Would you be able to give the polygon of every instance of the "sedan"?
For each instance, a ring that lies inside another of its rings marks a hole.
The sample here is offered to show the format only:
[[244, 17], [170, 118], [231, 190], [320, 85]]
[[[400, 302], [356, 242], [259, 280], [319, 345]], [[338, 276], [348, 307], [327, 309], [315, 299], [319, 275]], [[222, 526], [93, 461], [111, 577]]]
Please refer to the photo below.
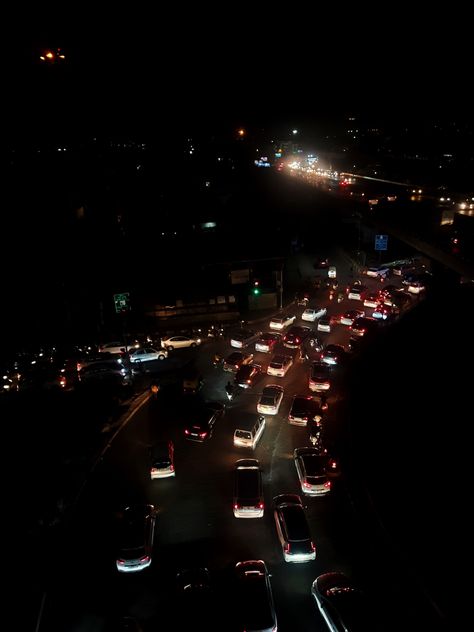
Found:
[[169, 351], [180, 348], [185, 348], [189, 347], [194, 348], [201, 344], [201, 339], [192, 337], [182, 336], [178, 335], [165, 338], [162, 338], [162, 346]]
[[381, 301], [381, 299], [380, 294], [376, 293], [368, 293], [365, 297], [365, 298], [363, 303], [364, 307], [375, 308], [378, 306]]
[[346, 575], [340, 572], [329, 572], [318, 576], [312, 585], [311, 593], [321, 614], [325, 621], [328, 628], [331, 632], [357, 632], [361, 630], [365, 632], [374, 632], [382, 627], [380, 620], [373, 612], [362, 592]]
[[331, 385], [330, 378], [330, 367], [327, 363], [319, 362], [313, 362], [311, 369], [309, 381], [309, 389], [312, 391], [316, 391], [329, 390]]
[[354, 309], [356, 310], [348, 310], [341, 316], [339, 321], [341, 325], [346, 325], [350, 326], [353, 324], [354, 320], [360, 317], [365, 317], [365, 310], [360, 310]]
[[284, 316], [272, 318], [270, 322], [270, 329], [274, 329], [280, 331], [293, 324], [297, 317], [293, 315], [284, 315]]
[[325, 347], [320, 357], [321, 361], [329, 365], [340, 365], [344, 360], [346, 356], [346, 352], [343, 346], [338, 344], [330, 344]]
[[276, 345], [281, 341], [281, 335], [273, 332], [263, 333], [260, 337], [255, 344], [255, 350], [259, 352], [270, 353]]
[[303, 448], [296, 448], [294, 451], [294, 460], [296, 469], [300, 482], [302, 493], [312, 496], [323, 496], [329, 494], [331, 490], [331, 482], [329, 479], [327, 469], [328, 457], [315, 448], [307, 447]]
[[166, 349], [157, 350], [153, 348], [148, 347], [144, 348], [138, 349], [129, 354], [130, 361], [133, 363], [137, 363], [150, 361], [155, 360], [163, 360], [168, 357], [168, 353]]
[[327, 314], [327, 308], [317, 307], [315, 308], [309, 308], [305, 309], [301, 317], [302, 320], [312, 322], [323, 316]]
[[269, 573], [265, 564], [262, 560], [248, 560], [237, 563], [235, 567], [237, 582], [237, 591], [236, 602], [239, 606], [236, 610], [240, 630], [251, 632], [275, 632], [277, 628], [277, 618], [275, 610]]
[[288, 418], [290, 424], [302, 426], [306, 426], [309, 420], [313, 420], [316, 416], [320, 417], [322, 414], [322, 401], [315, 401], [313, 397], [299, 396], [294, 395]]
[[248, 365], [253, 361], [254, 355], [250, 353], [244, 352], [234, 352], [227, 356], [224, 361], [223, 366], [224, 371], [236, 372], [243, 366]]
[[293, 360], [292, 356], [282, 355], [275, 355], [271, 360], [268, 366], [266, 374], [279, 377], [284, 377], [289, 369], [293, 364]]
[[261, 366], [254, 364], [247, 364], [240, 367], [237, 372], [235, 376], [235, 384], [243, 388], [249, 388], [253, 386], [255, 382], [261, 374]]
[[123, 572], [138, 572], [150, 566], [152, 561], [152, 551], [154, 539], [155, 525], [157, 513], [153, 505], [146, 504], [125, 507], [118, 515], [118, 554], [116, 560], [116, 566], [118, 571]]
[[274, 508], [274, 516], [277, 532], [282, 548], [285, 561], [300, 563], [315, 560], [316, 556], [316, 549], [311, 537], [309, 526], [304, 511], [303, 505], [299, 496], [295, 494], [282, 494], [273, 498]]
[[280, 385], [272, 384], [264, 388], [257, 406], [257, 411], [261, 414], [274, 415], [278, 414], [279, 409], [284, 393], [284, 389]]
[[210, 438], [212, 435], [216, 421], [223, 415], [225, 409], [223, 405], [217, 402], [213, 403], [208, 403], [201, 407], [195, 409], [191, 414], [191, 418], [189, 422], [185, 427], [184, 433], [186, 439], [201, 443]]

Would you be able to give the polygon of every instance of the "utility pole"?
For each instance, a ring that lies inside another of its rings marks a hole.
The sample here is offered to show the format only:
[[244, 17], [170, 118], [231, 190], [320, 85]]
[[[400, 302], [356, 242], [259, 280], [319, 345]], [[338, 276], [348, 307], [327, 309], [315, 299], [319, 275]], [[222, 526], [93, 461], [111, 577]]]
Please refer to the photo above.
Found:
[[279, 282], [280, 288], [279, 287], [280, 292], [280, 309], [283, 309], [283, 263], [280, 269], [280, 284]]

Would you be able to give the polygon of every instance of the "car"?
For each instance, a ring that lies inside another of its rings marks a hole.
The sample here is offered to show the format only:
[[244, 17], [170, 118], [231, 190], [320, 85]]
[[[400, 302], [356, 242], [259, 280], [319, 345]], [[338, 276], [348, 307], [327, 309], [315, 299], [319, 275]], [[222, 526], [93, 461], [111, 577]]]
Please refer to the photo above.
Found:
[[78, 373], [78, 380], [84, 385], [95, 385], [128, 386], [132, 384], [133, 378], [130, 368], [113, 360], [109, 360], [102, 362], [95, 362], [88, 365], [81, 369]]
[[106, 343], [100, 345], [98, 349], [99, 353], [106, 353], [121, 354], [125, 353], [126, 349], [126, 343], [118, 341], [114, 341]]
[[380, 304], [381, 300], [380, 294], [375, 292], [371, 292], [367, 294], [366, 293], [363, 303], [364, 307], [375, 308]]
[[336, 344], [328, 344], [323, 350], [320, 357], [321, 362], [325, 363], [329, 365], [335, 365], [339, 366], [343, 363], [346, 357], [346, 353], [345, 349], [342, 345]]
[[322, 415], [322, 401], [317, 401], [311, 396], [299, 396], [295, 395], [292, 402], [288, 417], [289, 423], [293, 425], [306, 426], [309, 420]]
[[155, 360], [163, 360], [168, 357], [168, 351], [165, 349], [156, 350], [156, 349], [149, 347], [145, 347], [135, 350], [129, 354], [130, 362], [135, 363], [145, 362]]
[[411, 280], [407, 285], [407, 291], [408, 293], [417, 295], [425, 291], [426, 287], [424, 282], [419, 280]]
[[281, 334], [273, 332], [269, 332], [267, 333], [262, 333], [261, 337], [256, 341], [255, 346], [255, 350], [259, 352], [270, 353], [274, 348], [281, 340]]
[[212, 437], [215, 424], [220, 417], [223, 416], [225, 409], [224, 405], [217, 402], [209, 402], [201, 406], [197, 406], [190, 411], [188, 423], [185, 426], [184, 432], [185, 438], [191, 441], [202, 443]]
[[166, 350], [171, 351], [175, 349], [186, 348], [194, 348], [201, 344], [201, 338], [197, 337], [191, 337], [180, 335], [162, 338], [161, 343]]
[[261, 374], [262, 370], [260, 365], [254, 364], [247, 364], [243, 365], [238, 369], [234, 380], [236, 384], [242, 388], [249, 388], [253, 386], [255, 382]]
[[390, 306], [383, 304], [385, 305], [379, 305], [372, 313], [372, 318], [379, 320], [386, 320], [390, 319], [398, 314], [399, 310], [394, 306]]
[[327, 314], [327, 309], [323, 307], [316, 307], [314, 308], [308, 308], [304, 310], [301, 319], [305, 321], [313, 322]]
[[412, 273], [416, 271], [416, 263], [414, 262], [407, 261], [397, 265], [392, 268], [393, 274], [397, 276], [403, 276]]
[[274, 510], [274, 517], [276, 526], [277, 534], [281, 544], [284, 558], [286, 562], [290, 562], [301, 563], [311, 561], [316, 559], [316, 548], [313, 542], [301, 499], [299, 495], [295, 494], [281, 494], [273, 498]]
[[246, 347], [260, 339], [262, 333], [261, 331], [257, 331], [241, 329], [232, 335], [230, 339], [230, 344], [232, 347], [241, 349]]
[[175, 475], [174, 460], [174, 443], [170, 440], [161, 440], [156, 442], [151, 449], [151, 457], [150, 474], [151, 480], [161, 478], [174, 477]]
[[387, 278], [390, 274], [390, 268], [384, 267], [369, 267], [366, 271], [366, 276], [374, 278], [383, 279]]
[[235, 613], [238, 623], [238, 629], [248, 632], [275, 632], [277, 628], [277, 619], [270, 580], [270, 575], [263, 560], [245, 560], [237, 563], [235, 567], [237, 586], [236, 602], [238, 606]]
[[322, 318], [318, 321], [317, 330], [318, 331], [326, 333], [330, 333], [331, 332], [332, 322], [330, 318]]
[[257, 411], [261, 414], [274, 415], [278, 414], [281, 402], [284, 394], [284, 390], [282, 386], [275, 384], [271, 384], [264, 387], [257, 406]]
[[330, 376], [330, 368], [328, 364], [320, 361], [312, 362], [309, 380], [309, 389], [312, 391], [316, 391], [329, 390], [331, 385]]
[[188, 395], [194, 395], [200, 391], [204, 384], [204, 379], [196, 367], [189, 367], [184, 372], [182, 386], [183, 384], [183, 394]]
[[[218, 630], [218, 615], [215, 608], [215, 602], [216, 596], [212, 584], [209, 570], [205, 567], [194, 567], [184, 568], [178, 571], [176, 576], [177, 598], [177, 607], [173, 612], [173, 629], [195, 629]], [[205, 624], [200, 627], [200, 623]]]
[[280, 377], [284, 377], [290, 368], [293, 364], [293, 360], [292, 356], [278, 354], [273, 356], [267, 368], [267, 374], [270, 375]]
[[337, 270], [336, 266], [329, 266], [328, 271], [328, 278], [335, 279], [336, 279], [337, 275]]
[[370, 604], [364, 594], [352, 580], [345, 574], [341, 572], [327, 572], [317, 577], [312, 583], [311, 594], [330, 632], [375, 632], [385, 628], [376, 613], [374, 606]]
[[152, 552], [154, 540], [157, 511], [152, 504], [126, 506], [117, 515], [118, 526], [117, 533], [117, 547], [116, 567], [119, 572], [128, 573], [141, 571], [150, 566], [152, 562]]
[[367, 289], [365, 285], [359, 284], [361, 285], [354, 285], [348, 289], [348, 299], [353, 300], [363, 300], [364, 296], [364, 292], [365, 293]]
[[317, 269], [324, 269], [328, 267], [329, 265], [329, 261], [327, 257], [322, 256], [317, 259], [314, 263], [314, 268]]
[[241, 367], [252, 363], [254, 356], [254, 354], [246, 352], [234, 352], [227, 356], [224, 360], [223, 367], [224, 371], [233, 372], [237, 372]]
[[298, 348], [309, 337], [312, 332], [311, 328], [304, 326], [292, 326], [287, 332], [283, 339], [283, 343], [285, 347], [292, 348]]
[[234, 471], [233, 504], [233, 513], [236, 518], [261, 518], [264, 514], [264, 504], [262, 474], [258, 460], [254, 459], [241, 459], [235, 462]]
[[280, 331], [293, 324], [297, 317], [293, 315], [284, 315], [280, 316], [273, 317], [270, 321], [270, 329], [280, 330]]
[[350, 328], [353, 336], [363, 336], [369, 333], [374, 333], [378, 326], [378, 322], [376, 319], [369, 317], [362, 317], [356, 319], [353, 323]]
[[340, 324], [349, 326], [353, 323], [356, 318], [363, 317], [365, 316], [365, 310], [360, 310], [354, 309], [356, 310], [348, 310], [340, 317], [339, 322]]
[[328, 475], [328, 457], [319, 450], [313, 447], [305, 447], [294, 449], [294, 460], [296, 469], [300, 482], [301, 489], [304, 494], [312, 496], [324, 496], [330, 493], [331, 489], [331, 481]]

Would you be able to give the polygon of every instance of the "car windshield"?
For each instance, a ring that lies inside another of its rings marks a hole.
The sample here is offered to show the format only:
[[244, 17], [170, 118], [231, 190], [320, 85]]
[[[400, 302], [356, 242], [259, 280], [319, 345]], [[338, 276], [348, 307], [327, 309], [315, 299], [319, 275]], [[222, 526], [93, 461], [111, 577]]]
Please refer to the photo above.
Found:
[[282, 369], [283, 367], [283, 362], [279, 361], [272, 361], [269, 366], [272, 368], [277, 369]]

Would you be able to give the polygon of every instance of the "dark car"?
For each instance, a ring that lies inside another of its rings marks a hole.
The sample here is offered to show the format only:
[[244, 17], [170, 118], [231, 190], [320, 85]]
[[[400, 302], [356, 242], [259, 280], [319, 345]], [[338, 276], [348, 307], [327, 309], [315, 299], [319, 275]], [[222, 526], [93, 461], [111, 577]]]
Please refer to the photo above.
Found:
[[321, 361], [329, 365], [338, 366], [344, 363], [347, 354], [345, 349], [342, 345], [336, 344], [328, 344], [323, 350], [320, 357]]
[[119, 386], [129, 386], [132, 382], [132, 372], [126, 365], [118, 363], [112, 359], [112, 361], [94, 362], [81, 369], [78, 374], [79, 381], [83, 384], [102, 384], [106, 383]]
[[311, 593], [321, 614], [325, 621], [328, 628], [331, 632], [373, 632], [385, 629], [375, 611], [374, 605], [370, 604], [360, 589], [342, 572], [329, 572], [318, 576], [312, 585]]
[[[209, 571], [206, 567], [193, 567], [180, 570], [177, 574], [177, 609], [173, 614], [174, 629], [194, 629], [219, 630], [218, 617], [215, 599], [215, 594]], [[176, 625], [178, 623], [182, 625]]]
[[235, 376], [235, 384], [243, 388], [249, 388], [253, 386], [258, 378], [261, 374], [261, 369], [260, 365], [252, 364], [247, 364], [249, 365], [244, 365], [239, 368]]
[[223, 366], [224, 371], [235, 372], [242, 366], [246, 365], [251, 363], [255, 355], [245, 352], [234, 352], [227, 356], [224, 361]]
[[186, 371], [183, 377], [183, 393], [189, 395], [193, 395], [199, 392], [204, 384], [204, 380], [203, 378], [197, 369], [191, 369]]
[[118, 547], [116, 562], [117, 570], [121, 572], [138, 572], [150, 566], [152, 562], [152, 551], [154, 539], [156, 518], [157, 512], [153, 505], [145, 504], [147, 505], [135, 505], [126, 507], [117, 515], [118, 523], [117, 543]]
[[315, 401], [313, 397], [309, 396], [308, 397], [302, 396], [294, 396], [288, 417], [290, 424], [303, 426], [307, 425], [308, 421], [313, 419], [317, 416], [322, 416], [322, 411], [319, 402]]
[[186, 439], [197, 442], [203, 442], [211, 437], [213, 432], [216, 421], [223, 415], [225, 409], [223, 405], [217, 402], [211, 402], [195, 408], [189, 414], [189, 420], [185, 427], [184, 433]]
[[311, 328], [303, 326], [292, 326], [285, 335], [283, 339], [283, 343], [285, 347], [292, 348], [297, 348], [308, 339], [312, 332]]
[[377, 329], [379, 325], [377, 320], [375, 318], [367, 317], [361, 317], [356, 319], [350, 327], [351, 335], [354, 336], [363, 336], [373, 334]]
[[295, 494], [282, 494], [273, 498], [274, 506], [274, 515], [277, 532], [282, 548], [285, 561], [300, 563], [310, 561], [316, 559], [316, 549], [312, 539], [309, 527], [301, 500], [299, 496]]
[[248, 560], [237, 563], [235, 567], [237, 586], [236, 602], [238, 606], [235, 613], [238, 619], [239, 629], [248, 632], [274, 632], [277, 628], [277, 620], [269, 574], [265, 564], [262, 560]]

